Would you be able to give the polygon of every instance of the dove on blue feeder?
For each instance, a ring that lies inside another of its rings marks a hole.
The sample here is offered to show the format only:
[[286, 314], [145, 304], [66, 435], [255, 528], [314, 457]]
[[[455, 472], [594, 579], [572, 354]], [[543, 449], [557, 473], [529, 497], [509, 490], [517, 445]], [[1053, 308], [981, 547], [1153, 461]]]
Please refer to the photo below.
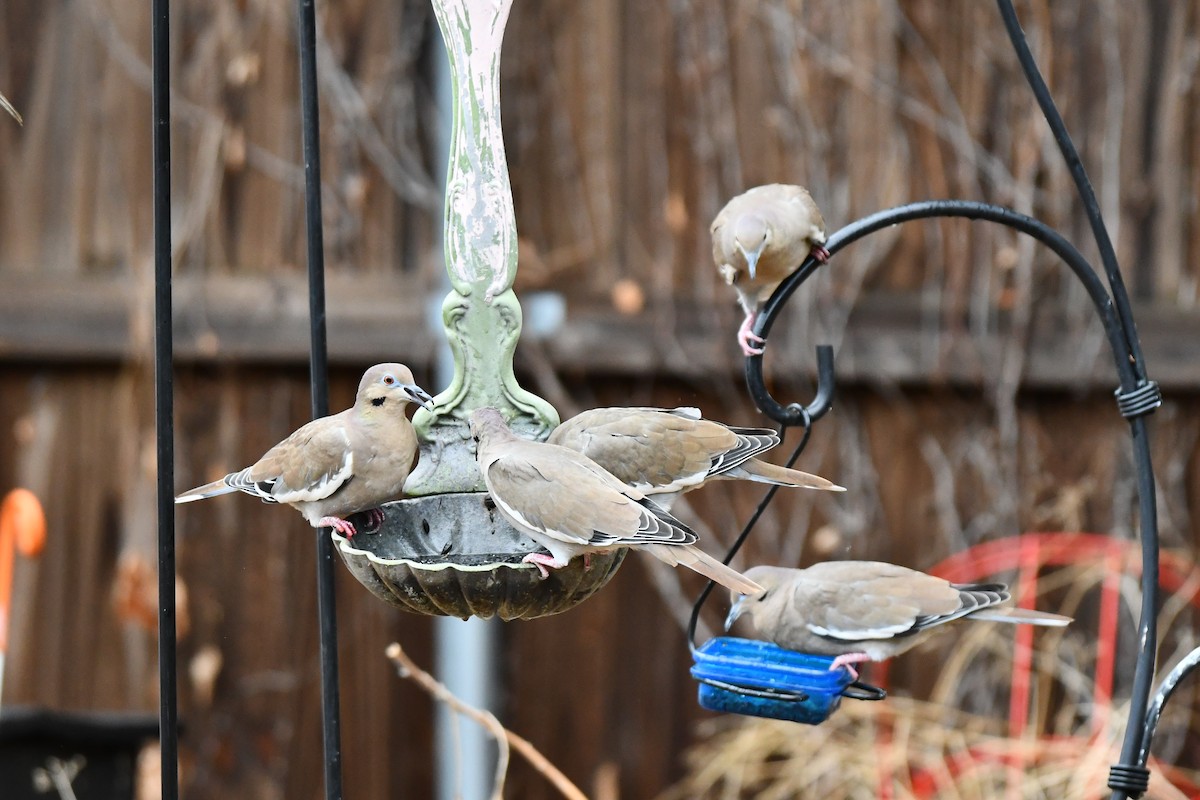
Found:
[[802, 570], [758, 565], [744, 574], [764, 587], [761, 593], [736, 596], [725, 623], [726, 630], [740, 637], [768, 641], [788, 650], [836, 657], [828, 669], [846, 668], [857, 678], [856, 663], [885, 660], [908, 650], [928, 637], [939, 626], [962, 619], [995, 621], [1046, 626], [1066, 626], [1072, 618], [1056, 614], [1002, 606], [1012, 599], [1007, 587], [1001, 583], [954, 584], [943, 579], [890, 563], [869, 561], [835, 561], [818, 563]]

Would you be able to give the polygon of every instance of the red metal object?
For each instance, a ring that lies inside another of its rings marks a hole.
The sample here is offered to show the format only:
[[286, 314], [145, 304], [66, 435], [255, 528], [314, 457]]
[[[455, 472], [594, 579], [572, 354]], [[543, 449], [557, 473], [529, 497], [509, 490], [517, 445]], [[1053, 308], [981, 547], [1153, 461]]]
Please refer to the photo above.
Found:
[[[1055, 532], [1039, 532], [983, 543], [936, 564], [929, 572], [956, 583], [982, 582], [999, 573], [1017, 571], [1015, 593], [1021, 607], [1034, 608], [1039, 574], [1044, 568], [1077, 565], [1084, 563], [1103, 563], [1104, 577], [1101, 583], [1093, 696], [1095, 712], [1090, 738], [1106, 735], [1105, 728], [1110, 724], [1121, 597], [1120, 584], [1122, 577], [1141, 578], [1139, 543], [1100, 534]], [[915, 770], [911, 777], [913, 790], [918, 797], [938, 797], [947, 789], [942, 782], [997, 761], [1007, 764], [1008, 797], [1020, 797], [1025, 770], [1038, 759], [1036, 747], [1016, 755], [987, 753], [977, 747], [949, 757], [944, 770]], [[1009, 735], [1015, 739], [1028, 735], [1029, 707], [1032, 682], [1033, 629], [1029, 626], [1017, 626], [1010, 691]], [[1195, 563], [1178, 553], [1162, 552], [1160, 558], [1160, 585], [1167, 594], [1185, 593], [1190, 604], [1200, 607], [1200, 581]], [[1162, 771], [1181, 791], [1194, 792], [1197, 788], [1180, 775]], [[886, 686], [886, 663], [877, 666], [875, 683]], [[1063, 737], [1037, 737], [1037, 741], [1048, 747], [1065, 742]], [[880, 745], [884, 750], [891, 745], [891, 733], [886, 729], [880, 731]], [[880, 787], [891, 790], [890, 781], [881, 775]]]
[[1105, 567], [1105, 577], [1102, 584], [1098, 626], [1097, 654], [1093, 696], [1096, 713], [1093, 719], [1094, 730], [1098, 733], [1107, 726], [1111, 717], [1111, 701], [1113, 697], [1115, 662], [1120, 606], [1120, 585], [1123, 561], [1141, 564], [1132, 550], [1125, 556], [1110, 550], [1104, 557]]

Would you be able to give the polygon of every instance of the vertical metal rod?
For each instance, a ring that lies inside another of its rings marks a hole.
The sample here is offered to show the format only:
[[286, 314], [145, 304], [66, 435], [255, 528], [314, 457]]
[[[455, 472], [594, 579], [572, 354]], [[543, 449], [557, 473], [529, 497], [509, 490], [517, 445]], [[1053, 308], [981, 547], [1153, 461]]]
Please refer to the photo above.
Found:
[[[1112, 298], [1126, 338], [1126, 343], [1140, 379], [1146, 376], [1143, 359], [1130, 304], [1113, 245], [1102, 216], [1099, 203], [1078, 152], [1068, 132], [1064, 121], [1042, 76], [1030, 49], [1011, 0], [998, 0], [999, 12], [1026, 78], [1053, 135], [1075, 184], [1100, 254], [1101, 262], [1112, 291]], [[1127, 391], [1135, 387], [1124, 386]]]
[[[1138, 483], [1140, 536], [1143, 563], [1142, 582], [1142, 605], [1139, 617], [1138, 644], [1128, 720], [1119, 762], [1113, 769], [1145, 768], [1144, 757], [1139, 756], [1150, 748], [1143, 740], [1148, 705], [1155, 677], [1157, 634], [1159, 540], [1154, 479], [1144, 416], [1130, 419]], [[1128, 393], [1146, 382], [1146, 370], [1128, 298], [1114, 249], [1085, 169], [1029, 47], [1011, 0], [997, 0], [1000, 14], [1023, 71], [1069, 169], [1086, 212], [1100, 254], [1135, 375], [1129, 378], [1122, 373], [1121, 389]], [[1131, 793], [1118, 787], [1113, 793], [1113, 798], [1127, 797]], [[1113, 775], [1110, 771], [1109, 786], [1113, 786]]]
[[178, 751], [175, 565], [173, 382], [172, 267], [170, 184], [169, 13], [168, 0], [153, 0], [151, 26], [152, 50], [152, 135], [155, 304], [155, 390], [158, 554], [158, 655], [160, 702], [161, 797], [165, 800], [178, 798]]
[[[326, 316], [323, 250], [315, 34], [316, 30], [314, 0], [298, 0], [298, 35], [300, 66], [300, 85], [306, 196], [306, 219], [310, 322], [310, 378], [313, 418], [328, 415]], [[333, 552], [328, 528], [319, 528], [316, 539], [318, 612], [319, 618], [323, 739], [325, 766], [325, 793], [327, 800], [342, 800], [339, 685]]]

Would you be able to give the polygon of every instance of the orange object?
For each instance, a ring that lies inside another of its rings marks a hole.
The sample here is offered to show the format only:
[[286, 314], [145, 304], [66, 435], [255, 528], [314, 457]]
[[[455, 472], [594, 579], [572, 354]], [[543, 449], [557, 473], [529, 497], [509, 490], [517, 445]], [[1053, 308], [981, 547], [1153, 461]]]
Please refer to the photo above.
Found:
[[25, 557], [37, 557], [44, 547], [46, 535], [46, 520], [42, 505], [34, 493], [24, 488], [17, 488], [10, 491], [0, 506], [0, 539], [4, 536], [6, 526], [11, 526], [17, 548]]
[[8, 611], [12, 587], [14, 554], [17, 550], [27, 557], [36, 557], [44, 548], [46, 533], [46, 521], [41, 503], [31, 491], [18, 487], [8, 493], [0, 506], [0, 654], [6, 653]]

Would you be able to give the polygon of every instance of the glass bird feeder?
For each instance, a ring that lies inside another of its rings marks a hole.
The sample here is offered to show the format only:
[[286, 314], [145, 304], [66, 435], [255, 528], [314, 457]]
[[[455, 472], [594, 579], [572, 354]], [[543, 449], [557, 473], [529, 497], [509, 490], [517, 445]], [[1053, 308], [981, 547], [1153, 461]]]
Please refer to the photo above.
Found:
[[476, 462], [467, 420], [473, 409], [488, 406], [499, 408], [515, 431], [528, 438], [544, 439], [560, 420], [551, 405], [517, 385], [512, 362], [522, 324], [521, 308], [512, 287], [517, 267], [517, 240], [514, 209], [502, 138], [499, 95], [500, 44], [513, 0], [432, 0], [446, 46], [454, 101], [444, 218], [446, 268], [452, 288], [442, 305], [443, 326], [454, 358], [454, 377], [450, 386], [434, 398], [432, 409], [419, 409], [412, 418], [420, 444], [420, 458], [404, 489], [408, 499], [385, 505], [385, 520], [375, 533], [360, 532], [351, 541], [334, 534], [336, 548], [350, 571], [372, 593], [389, 604], [421, 614], [531, 619], [565, 611], [592, 595], [612, 577], [624, 558], [624, 550], [595, 554], [588, 569], [580, 558], [543, 580], [536, 567], [521, 560], [539, 546], [509, 525], [490, 505]]

